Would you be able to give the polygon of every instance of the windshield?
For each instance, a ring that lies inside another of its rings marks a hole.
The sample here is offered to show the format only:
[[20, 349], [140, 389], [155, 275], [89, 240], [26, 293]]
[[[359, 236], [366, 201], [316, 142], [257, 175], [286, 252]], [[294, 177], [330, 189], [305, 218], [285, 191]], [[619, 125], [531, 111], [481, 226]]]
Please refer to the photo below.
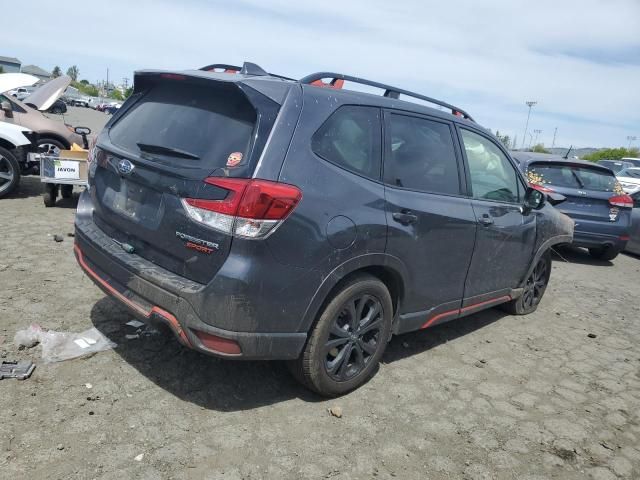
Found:
[[611, 173], [594, 168], [571, 165], [553, 164], [549, 165], [539, 164], [531, 164], [528, 169], [528, 177], [531, 183], [561, 187], [589, 190], [607, 192], [620, 192], [620, 187], [615, 176]]
[[237, 166], [245, 163], [256, 120], [256, 112], [243, 94], [236, 88], [194, 85], [186, 83], [181, 85], [174, 83], [159, 83], [153, 87], [121, 118], [110, 128], [109, 137], [114, 144], [137, 154], [144, 152], [152, 155], [151, 160], [173, 164], [214, 169], [230, 165]]
[[626, 168], [628, 169], [621, 170], [618, 174], [618, 176], [623, 177], [627, 177], [636, 178], [640, 179], [640, 168]]

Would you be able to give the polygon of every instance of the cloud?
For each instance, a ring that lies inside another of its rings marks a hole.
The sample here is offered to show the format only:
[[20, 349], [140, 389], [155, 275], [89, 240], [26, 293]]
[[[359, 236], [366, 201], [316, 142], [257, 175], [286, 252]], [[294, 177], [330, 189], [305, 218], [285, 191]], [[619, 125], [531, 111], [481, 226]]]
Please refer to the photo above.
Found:
[[545, 142], [550, 145], [553, 129], [558, 126], [558, 143], [594, 146], [626, 144], [626, 135], [640, 135], [640, 95], [636, 92], [640, 71], [640, 2], [633, 0], [536, 1], [532, 2], [502, 0], [487, 2], [380, 1], [308, 2], [241, 0], [232, 2], [187, 0], [179, 2], [113, 0], [104, 16], [105, 3], [89, 0], [83, 3], [84, 14], [74, 13], [72, 23], [63, 33], [52, 19], [61, 17], [58, 5], [45, 0], [29, 1], [29, 14], [6, 23], [0, 36], [3, 53], [47, 68], [78, 63], [82, 76], [94, 80], [104, 77], [108, 66], [112, 78], [132, 77], [132, 71], [141, 68], [184, 69], [216, 62], [237, 64], [249, 59], [271, 71], [295, 77], [322, 70], [346, 72], [411, 89], [461, 106], [487, 127], [522, 136], [527, 109], [523, 102], [530, 99], [539, 101], [532, 114], [531, 128], [542, 129]]

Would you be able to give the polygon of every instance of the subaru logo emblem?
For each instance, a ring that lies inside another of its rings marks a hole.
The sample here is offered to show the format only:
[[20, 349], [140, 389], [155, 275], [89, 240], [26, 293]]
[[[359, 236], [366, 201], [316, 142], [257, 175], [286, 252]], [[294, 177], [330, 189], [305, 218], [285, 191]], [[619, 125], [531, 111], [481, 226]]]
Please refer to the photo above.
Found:
[[123, 159], [118, 162], [117, 168], [120, 173], [124, 175], [128, 175], [129, 174], [133, 171], [134, 167], [134, 166], [130, 161], [126, 159]]

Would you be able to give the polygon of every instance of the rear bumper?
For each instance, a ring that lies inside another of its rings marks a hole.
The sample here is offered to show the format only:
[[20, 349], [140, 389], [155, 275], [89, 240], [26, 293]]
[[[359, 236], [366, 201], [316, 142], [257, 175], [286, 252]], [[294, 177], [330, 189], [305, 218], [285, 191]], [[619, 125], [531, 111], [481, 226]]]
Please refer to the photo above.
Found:
[[624, 233], [618, 234], [608, 234], [578, 231], [574, 231], [574, 237], [572, 245], [579, 247], [590, 248], [614, 248], [620, 251], [624, 250], [628, 240], [628, 236]]
[[[277, 359], [293, 359], [298, 357], [306, 341], [306, 333], [274, 333], [240, 332], [218, 328], [202, 321], [186, 298], [180, 295], [179, 289], [164, 288], [134, 273], [110, 254], [108, 249], [90, 237], [91, 232], [84, 231], [76, 226], [76, 243], [74, 247], [76, 258], [80, 266], [97, 286], [124, 306], [135, 316], [141, 320], [150, 323], [159, 322], [168, 326], [183, 345], [207, 354], [225, 358], [254, 360]], [[214, 350], [203, 343], [203, 337], [211, 340], [212, 335], [217, 346]]]

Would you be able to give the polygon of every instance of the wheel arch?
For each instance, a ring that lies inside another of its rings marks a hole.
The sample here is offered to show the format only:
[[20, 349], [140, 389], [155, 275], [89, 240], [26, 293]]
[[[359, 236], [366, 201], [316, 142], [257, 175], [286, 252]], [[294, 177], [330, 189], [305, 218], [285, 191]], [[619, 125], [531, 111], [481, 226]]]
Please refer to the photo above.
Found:
[[383, 253], [379, 254], [367, 254], [353, 258], [336, 267], [324, 280], [314, 295], [302, 318], [298, 331], [309, 332], [323, 308], [326, 304], [343, 285], [356, 275], [363, 274], [369, 274], [381, 280], [389, 290], [392, 298], [395, 321], [406, 292], [405, 288], [408, 271], [402, 262], [396, 257]]
[[8, 140], [2, 137], [0, 137], [0, 147], [1, 147], [7, 150], [12, 151], [16, 149], [16, 145], [14, 144]]
[[524, 276], [519, 283], [518, 287], [522, 287], [527, 278], [530, 276], [533, 270], [540, 259], [544, 254], [550, 250], [553, 246], [571, 243], [573, 239], [573, 235], [559, 235], [550, 238], [540, 245], [535, 254], [533, 255], [532, 260]]
[[70, 142], [64, 137], [57, 133], [48, 131], [38, 131], [38, 143], [44, 140], [50, 139], [51, 140], [55, 140], [63, 144], [67, 150], [71, 147]]

